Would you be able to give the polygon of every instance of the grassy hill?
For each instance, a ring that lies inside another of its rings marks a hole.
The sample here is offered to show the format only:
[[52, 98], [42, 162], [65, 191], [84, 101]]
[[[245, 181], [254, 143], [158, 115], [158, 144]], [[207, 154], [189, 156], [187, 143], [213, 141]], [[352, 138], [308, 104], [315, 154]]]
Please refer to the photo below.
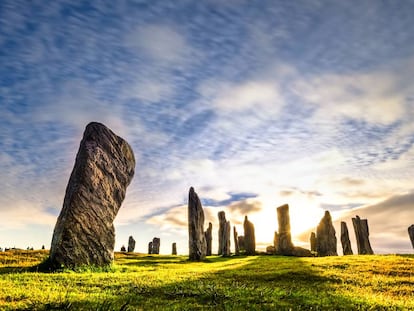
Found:
[[414, 310], [414, 255], [385, 255], [312, 258], [302, 258], [271, 256], [236, 257], [224, 258], [213, 256], [200, 263], [190, 263], [185, 256], [166, 256], [116, 253], [114, 265], [106, 269], [85, 269], [52, 273], [31, 272], [29, 268], [39, 263], [48, 255], [47, 251], [11, 251], [0, 253], [0, 310], [178, 310], [210, 309], [217, 310], [403, 310]]

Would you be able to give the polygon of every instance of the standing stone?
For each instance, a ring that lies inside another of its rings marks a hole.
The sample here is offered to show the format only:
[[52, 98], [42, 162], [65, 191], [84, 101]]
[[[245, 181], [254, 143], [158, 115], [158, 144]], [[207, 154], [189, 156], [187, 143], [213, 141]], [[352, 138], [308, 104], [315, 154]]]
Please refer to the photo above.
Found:
[[209, 225], [206, 231], [205, 230], [206, 247], [207, 247], [206, 252], [206, 256], [211, 256], [212, 254], [212, 224], [213, 223], [209, 222]]
[[241, 251], [245, 251], [245, 243], [244, 236], [238, 236], [238, 240], [239, 250]]
[[110, 264], [114, 257], [113, 253], [115, 242], [115, 232], [113, 222], [125, 197], [127, 187], [133, 178], [135, 166], [135, 158], [131, 148], [127, 142], [115, 134], [103, 124], [92, 122], [87, 125], [77, 154], [76, 159], [66, 190], [63, 206], [54, 229], [50, 252], [50, 260], [51, 268], [64, 267], [72, 268], [83, 265], [91, 265], [102, 266]]
[[337, 256], [337, 244], [336, 233], [332, 223], [332, 219], [329, 211], [325, 211], [325, 215], [324, 216], [317, 227], [316, 238], [316, 249], [318, 256]]
[[274, 234], [274, 239], [273, 244], [275, 253], [278, 254], [279, 254], [279, 235], [277, 231], [275, 231]]
[[361, 220], [359, 216], [356, 216], [356, 218], [352, 218], [357, 244], [358, 252], [358, 254], [373, 254], [373, 251], [370, 244], [369, 237], [369, 232], [367, 219], [362, 219]]
[[256, 245], [255, 240], [255, 231], [253, 223], [249, 221], [247, 216], [245, 216], [244, 225], [244, 244], [246, 252], [246, 255], [255, 255], [255, 249]]
[[235, 248], [235, 255], [240, 255], [240, 252], [238, 238], [238, 234], [235, 226], [233, 226], [233, 233]]
[[134, 252], [136, 242], [132, 236], [130, 236], [128, 242], [128, 252]]
[[172, 255], [177, 255], [177, 249], [175, 241], [173, 244], [172, 242]]
[[353, 255], [353, 250], [352, 252], [351, 243], [349, 237], [349, 235], [346, 223], [342, 221], [341, 224], [341, 242], [343, 251], [343, 255]]
[[124, 245], [122, 245], [120, 251], [122, 252], [126, 252], [126, 249]]
[[311, 232], [310, 238], [310, 242], [311, 252], [316, 252], [316, 236], [315, 232]]
[[225, 225], [224, 232], [224, 239], [222, 255], [225, 256], [230, 256], [231, 254], [231, 248], [230, 250], [231, 242], [230, 243], [231, 226], [230, 221], [227, 221]]
[[154, 237], [152, 243], [152, 254], [159, 254], [160, 250], [160, 238]]
[[219, 246], [218, 251], [218, 255], [223, 255], [223, 251], [225, 242], [225, 237], [226, 223], [227, 223], [224, 211], [220, 211], [218, 214], [219, 223], [218, 240]]
[[414, 224], [409, 227], [408, 228], [408, 233], [413, 247], [414, 249]]
[[193, 261], [199, 261], [205, 259], [206, 254], [207, 250], [207, 245], [204, 232], [204, 214], [202, 206], [199, 197], [192, 186], [189, 191], [188, 210], [189, 241], [189, 259]]
[[148, 253], [150, 256], [153, 252], [153, 242], [151, 242], [153, 241], [149, 242], [148, 247]]
[[294, 247], [292, 242], [291, 235], [290, 220], [289, 211], [289, 207], [288, 203], [283, 205], [278, 207], [277, 210], [278, 221], [279, 229], [278, 234], [279, 238], [278, 249], [278, 253], [285, 255], [292, 255]]

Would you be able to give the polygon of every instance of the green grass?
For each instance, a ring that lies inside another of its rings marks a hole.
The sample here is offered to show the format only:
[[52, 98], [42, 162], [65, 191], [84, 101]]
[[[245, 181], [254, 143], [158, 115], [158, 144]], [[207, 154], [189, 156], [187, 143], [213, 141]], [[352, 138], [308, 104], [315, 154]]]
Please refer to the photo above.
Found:
[[385, 255], [312, 258], [302, 258], [271, 256], [236, 257], [224, 258], [213, 256], [200, 263], [192, 263], [182, 256], [150, 256], [135, 254], [117, 253], [115, 262], [111, 267], [104, 269], [86, 268], [76, 272], [69, 270], [57, 273], [30, 272], [30, 268], [39, 263], [48, 256], [47, 251], [15, 251], [0, 253], [0, 310], [11, 310], [192, 310], [196, 309], [215, 310], [406, 310], [414, 310], [414, 255]]

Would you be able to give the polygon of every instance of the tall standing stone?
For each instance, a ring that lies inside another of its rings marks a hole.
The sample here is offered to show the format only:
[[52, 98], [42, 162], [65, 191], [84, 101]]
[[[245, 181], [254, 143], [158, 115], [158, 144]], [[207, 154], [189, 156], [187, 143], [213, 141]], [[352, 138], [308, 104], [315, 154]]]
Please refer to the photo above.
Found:
[[239, 255], [240, 253], [238, 238], [238, 234], [235, 226], [233, 226], [233, 233], [235, 248], [235, 255]]
[[175, 241], [173, 244], [172, 242], [172, 255], [177, 255], [177, 249]]
[[255, 255], [256, 251], [255, 250], [256, 245], [255, 240], [255, 229], [253, 224], [249, 221], [247, 216], [245, 216], [244, 225], [243, 223], [244, 229], [244, 245], [245, 247], [246, 255]]
[[154, 237], [152, 243], [152, 254], [159, 254], [160, 250], [160, 238], [156, 237]]
[[148, 247], [148, 252], [149, 256], [151, 254], [153, 254], [153, 242], [151, 242], [153, 241], [149, 242]]
[[414, 224], [409, 227], [408, 228], [408, 233], [413, 247], [414, 249]]
[[337, 244], [336, 233], [332, 223], [332, 219], [329, 211], [325, 211], [324, 216], [317, 227], [316, 238], [316, 250], [319, 256], [337, 256]]
[[128, 240], [128, 252], [134, 252], [135, 247], [136, 243], [136, 242], [132, 236], [130, 236]]
[[212, 254], [212, 224], [213, 223], [209, 222], [209, 225], [206, 231], [205, 230], [206, 247], [207, 247], [206, 252], [206, 256], [211, 256]]
[[218, 251], [218, 255], [223, 255], [223, 250], [225, 242], [225, 237], [226, 223], [227, 223], [224, 211], [219, 211], [221, 212], [218, 212], [219, 225], [218, 238], [218, 245], [219, 243]]
[[310, 244], [311, 252], [316, 252], [316, 236], [315, 232], [311, 232], [310, 239]]
[[207, 245], [204, 232], [204, 214], [201, 202], [193, 187], [191, 187], [189, 191], [188, 210], [189, 241], [189, 259], [193, 261], [199, 261], [205, 259], [206, 254], [207, 250]]
[[245, 251], [245, 243], [244, 236], [238, 236], [238, 240], [239, 250], [241, 251]]
[[351, 242], [350, 242], [348, 230], [346, 223], [342, 221], [341, 224], [341, 242], [343, 251], [343, 255], [352, 255], [353, 253], [351, 246]]
[[66, 190], [63, 206], [54, 229], [50, 253], [50, 263], [52, 268], [64, 266], [72, 268], [78, 266], [87, 265], [105, 266], [113, 261], [113, 253], [115, 242], [115, 232], [113, 222], [125, 197], [127, 187], [133, 178], [135, 166], [135, 159], [132, 149], [126, 141], [115, 134], [103, 124], [92, 122], [87, 125], [77, 154], [76, 159]]
[[278, 238], [279, 244], [278, 242], [277, 252], [283, 255], [291, 255], [293, 252], [294, 246], [292, 242], [291, 235], [290, 221], [289, 210], [289, 204], [285, 204], [277, 208], [278, 224], [279, 225], [278, 232]]
[[358, 254], [373, 254], [373, 251], [370, 244], [369, 237], [369, 232], [367, 219], [362, 219], [361, 220], [359, 216], [354, 217], [356, 218], [352, 218], [357, 244], [358, 252]]

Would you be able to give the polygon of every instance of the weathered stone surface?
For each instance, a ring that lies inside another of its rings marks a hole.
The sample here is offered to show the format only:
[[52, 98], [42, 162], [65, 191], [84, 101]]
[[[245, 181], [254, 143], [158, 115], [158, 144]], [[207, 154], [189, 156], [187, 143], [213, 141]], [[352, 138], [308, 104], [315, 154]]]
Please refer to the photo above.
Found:
[[207, 247], [206, 252], [206, 256], [211, 256], [212, 254], [212, 224], [213, 223], [209, 222], [209, 225], [206, 231], [205, 230], [206, 247]]
[[413, 247], [414, 249], [414, 224], [409, 227], [408, 228], [408, 233]]
[[353, 253], [351, 246], [351, 242], [350, 242], [348, 230], [346, 223], [342, 221], [341, 224], [341, 242], [343, 251], [343, 255], [352, 255]]
[[275, 254], [276, 250], [275, 252], [275, 247], [272, 245], [268, 246], [266, 248], [266, 254]]
[[177, 249], [175, 241], [173, 244], [172, 242], [172, 255], [177, 255]]
[[149, 241], [148, 248], [148, 254], [152, 254], [153, 250], [153, 245], [152, 240], [150, 243]]
[[156, 237], [154, 237], [152, 243], [152, 254], [159, 254], [160, 250], [160, 238]]
[[238, 237], [238, 234], [235, 226], [233, 226], [233, 233], [235, 248], [235, 255], [239, 255], [240, 253]]
[[128, 242], [128, 252], [134, 252], [136, 242], [132, 236], [130, 236]]
[[310, 244], [311, 252], [316, 252], [316, 236], [315, 232], [311, 232], [310, 239]]
[[207, 245], [205, 237], [204, 228], [204, 212], [202, 207], [201, 202], [193, 187], [191, 187], [189, 191], [188, 210], [189, 241], [189, 259], [193, 261], [199, 261], [204, 259], [206, 255], [207, 249]]
[[238, 243], [240, 252], [245, 251], [245, 243], [244, 236], [238, 236]]
[[275, 251], [275, 253], [279, 254], [279, 235], [277, 231], [275, 231], [274, 234], [274, 239], [273, 244]]
[[122, 252], [126, 252], [126, 249], [124, 245], [122, 245], [120, 251]]
[[226, 220], [225, 213], [224, 211], [220, 211], [218, 214], [219, 222], [219, 236], [218, 234], [219, 245], [218, 254], [224, 256], [230, 256], [231, 253], [230, 248], [230, 235], [231, 227], [230, 222]]
[[292, 255], [293, 249], [294, 247], [291, 238], [289, 208], [289, 204], [285, 204], [277, 208], [278, 223], [279, 227], [278, 234], [278, 244], [277, 253], [284, 255]]
[[249, 221], [247, 216], [245, 216], [244, 225], [244, 243], [246, 255], [255, 255], [256, 251], [255, 246], [256, 248], [255, 237], [255, 229], [253, 224]]
[[312, 257], [313, 255], [309, 249], [302, 248], [302, 247], [295, 246], [292, 251], [292, 256], [301, 257]]
[[62, 210], [57, 220], [52, 239], [50, 254], [50, 263], [52, 267], [74, 267], [84, 265], [92, 265], [101, 266], [109, 264], [113, 261], [113, 253], [115, 241], [115, 233], [113, 222], [125, 197], [127, 187], [133, 178], [135, 166], [135, 158], [131, 148], [127, 142], [115, 134], [103, 124], [92, 122], [86, 128], [76, 158], [75, 164], [67, 186]]
[[369, 232], [367, 219], [362, 219], [361, 220], [359, 216], [354, 217], [356, 218], [352, 218], [357, 244], [358, 252], [358, 254], [373, 254], [373, 251], [370, 244], [369, 237]]
[[337, 244], [336, 233], [332, 223], [332, 219], [329, 211], [325, 211], [325, 215], [324, 216], [317, 227], [316, 238], [316, 249], [318, 256], [337, 256]]

